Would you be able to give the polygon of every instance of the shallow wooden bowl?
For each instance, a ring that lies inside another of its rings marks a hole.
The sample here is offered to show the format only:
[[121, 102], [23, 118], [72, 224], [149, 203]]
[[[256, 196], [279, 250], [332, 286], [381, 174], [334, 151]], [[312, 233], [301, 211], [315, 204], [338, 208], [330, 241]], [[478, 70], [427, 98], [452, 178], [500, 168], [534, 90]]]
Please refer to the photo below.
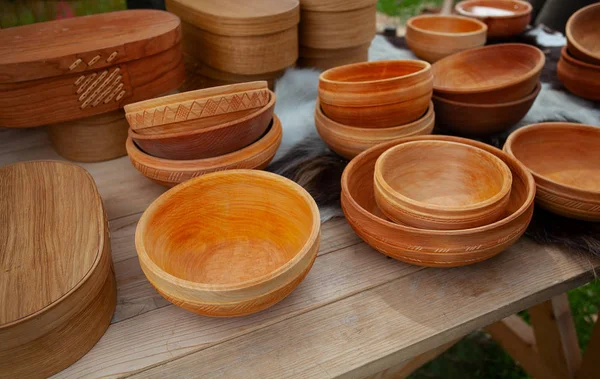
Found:
[[498, 38], [502, 38], [514, 36], [523, 32], [531, 21], [532, 13], [532, 5], [526, 1], [514, 0], [468, 0], [459, 2], [455, 7], [456, 12], [461, 15], [478, 19], [486, 23], [488, 27], [487, 37]]
[[302, 187], [288, 179], [269, 172], [246, 170], [234, 170], [206, 175], [189, 181], [168, 191], [152, 203], [141, 217], [136, 232], [136, 247], [142, 269], [150, 282], [162, 296], [176, 305], [202, 315], [223, 317], [242, 316], [264, 310], [285, 298], [307, 275], [316, 257], [320, 240], [320, 215], [315, 201]]
[[297, 66], [302, 67], [312, 67], [321, 70], [327, 70], [336, 67], [356, 63], [364, 62], [368, 61], [368, 52], [371, 43], [369, 41], [368, 43], [354, 47], [339, 49], [316, 49], [300, 46], [299, 58], [297, 62]]
[[273, 158], [281, 142], [282, 136], [282, 128], [279, 119], [273, 114], [273, 120], [267, 132], [258, 140], [252, 144], [234, 152], [220, 156], [210, 158], [190, 160], [172, 160], [151, 156], [140, 149], [133, 141], [131, 137], [127, 138], [126, 148], [130, 159], [134, 167], [145, 176], [157, 183], [165, 186], [171, 187], [188, 180], [211, 172], [235, 169], [255, 169], [260, 170], [265, 168]]
[[407, 22], [405, 39], [408, 46], [418, 57], [429, 62], [434, 62], [449, 55], [465, 50], [483, 46], [486, 41], [487, 26], [480, 21], [470, 18], [451, 15], [422, 15], [410, 18]]
[[469, 145], [447, 141], [414, 141], [400, 144], [385, 151], [377, 160], [374, 171], [374, 191], [376, 203], [383, 214], [395, 222], [424, 229], [445, 230], [468, 229], [493, 223], [502, 217], [509, 200], [512, 183], [512, 175], [510, 170], [502, 160], [490, 153]]
[[518, 123], [527, 113], [532, 106], [541, 90], [541, 83], [539, 83], [531, 94], [519, 100], [505, 103], [489, 104], [478, 104], [464, 103], [445, 99], [434, 94], [432, 98], [435, 105], [437, 120], [437, 124], [442, 127], [458, 134], [468, 136], [483, 136], [501, 132], [506, 130]]
[[536, 201], [541, 206], [553, 212], [563, 216], [590, 221], [600, 221], [600, 149], [600, 127], [570, 123], [540, 123], [521, 128], [511, 134], [504, 146], [504, 150], [524, 164], [534, 176], [537, 187]]
[[387, 142], [395, 139], [417, 135], [431, 134], [435, 124], [435, 116], [433, 103], [430, 103], [429, 107], [425, 114], [417, 120], [411, 123], [388, 128], [366, 128], [354, 127], [341, 124], [334, 121], [325, 116], [317, 99], [315, 114], [315, 124], [318, 132], [321, 137], [333, 151], [349, 160], [364, 151], [380, 143]]
[[461, 52], [437, 61], [432, 67], [434, 78], [434, 90], [437, 96], [447, 99], [465, 103], [480, 104], [504, 103], [518, 100], [530, 95], [538, 83], [545, 60], [544, 52], [535, 47], [524, 44], [515, 44], [511, 43], [486, 46]]
[[110, 323], [116, 304], [116, 283], [112, 268], [111, 247], [107, 220], [99, 193], [91, 176], [84, 169], [71, 163], [55, 161], [29, 161], [0, 168], [0, 211], [4, 220], [0, 223], [0, 271], [0, 378], [27, 378], [48, 377], [68, 367], [88, 352], [104, 334]]
[[[209, 158], [219, 156], [237, 151], [257, 141], [264, 133], [272, 121], [276, 97], [271, 91], [266, 90], [270, 100], [264, 107], [252, 109], [252, 113], [248, 114], [244, 111], [228, 114], [230, 119], [236, 115], [237, 118], [214, 125], [198, 125], [194, 130], [169, 133], [145, 135], [139, 134], [130, 128], [129, 135], [138, 147], [148, 154], [156, 157], [177, 160], [185, 160]], [[190, 127], [194, 126], [194, 121], [188, 121]]]
[[569, 54], [567, 47], [563, 47], [557, 67], [557, 75], [559, 79], [568, 90], [578, 96], [590, 100], [600, 101], [600, 65], [593, 65], [576, 59]]
[[572, 15], [569, 19], [566, 26], [567, 46], [570, 54], [575, 58], [584, 62], [596, 65], [600, 65], [600, 3], [595, 3], [582, 8]]
[[[378, 251], [391, 257], [408, 263], [425, 266], [450, 267], [471, 264], [490, 258], [512, 245], [525, 231], [531, 219], [535, 194], [535, 183], [532, 176], [523, 165], [514, 158], [493, 147], [473, 140], [454, 137], [434, 135], [405, 138], [378, 145], [364, 152], [351, 161], [342, 174], [342, 208], [349, 223], [359, 236]], [[503, 218], [496, 222], [477, 228], [457, 230], [434, 230], [420, 229], [391, 222], [384, 216], [376, 205], [373, 184], [374, 167], [377, 159], [383, 152], [392, 147], [405, 142], [435, 140], [459, 142], [471, 145], [487, 151], [502, 159], [511, 170], [513, 178], [510, 199]]]

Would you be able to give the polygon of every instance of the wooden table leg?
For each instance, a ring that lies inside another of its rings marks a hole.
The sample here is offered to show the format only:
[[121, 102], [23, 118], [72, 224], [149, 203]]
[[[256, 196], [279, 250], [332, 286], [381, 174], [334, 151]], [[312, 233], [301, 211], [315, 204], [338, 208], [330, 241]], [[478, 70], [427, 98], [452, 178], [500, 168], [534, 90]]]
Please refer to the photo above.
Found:
[[[593, 330], [592, 335], [583, 357], [580, 370], [577, 373], [577, 379], [591, 379], [600, 377], [600, 322], [597, 320]], [[597, 317], [600, 320], [600, 312]]]

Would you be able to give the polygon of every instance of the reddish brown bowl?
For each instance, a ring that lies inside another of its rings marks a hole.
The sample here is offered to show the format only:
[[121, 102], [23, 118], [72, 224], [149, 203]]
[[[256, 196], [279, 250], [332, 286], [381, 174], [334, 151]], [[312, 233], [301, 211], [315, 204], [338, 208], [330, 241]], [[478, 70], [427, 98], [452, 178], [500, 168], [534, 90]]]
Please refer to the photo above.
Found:
[[525, 1], [515, 0], [469, 0], [460, 2], [456, 5], [455, 9], [458, 14], [480, 20], [487, 24], [488, 28], [487, 35], [493, 38], [504, 38], [513, 36], [523, 32], [531, 20], [532, 9], [532, 5]]
[[570, 55], [566, 46], [561, 50], [561, 56], [558, 63], [557, 70], [557, 74], [559, 79], [568, 90], [578, 96], [590, 100], [600, 101], [600, 65], [593, 65], [576, 59]]
[[600, 65], [600, 3], [596, 3], [582, 8], [572, 15], [569, 19], [566, 26], [567, 46], [569, 53], [575, 58], [584, 62], [596, 65]]

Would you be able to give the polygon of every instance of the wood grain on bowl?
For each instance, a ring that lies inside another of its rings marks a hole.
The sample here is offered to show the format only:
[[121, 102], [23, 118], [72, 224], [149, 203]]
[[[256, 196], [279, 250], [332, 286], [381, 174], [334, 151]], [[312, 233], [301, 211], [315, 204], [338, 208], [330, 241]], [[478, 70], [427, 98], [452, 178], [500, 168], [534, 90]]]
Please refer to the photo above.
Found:
[[533, 7], [529, 2], [518, 0], [469, 0], [459, 2], [455, 7], [456, 12], [461, 15], [478, 19], [486, 23], [488, 27], [487, 36], [494, 38], [505, 38], [517, 35], [524, 31], [531, 20]]
[[578, 60], [571, 56], [567, 47], [563, 47], [557, 67], [557, 75], [559, 79], [568, 90], [578, 96], [589, 100], [600, 101], [600, 65], [594, 65]]
[[354, 47], [339, 49], [317, 49], [300, 46], [299, 54], [299, 58], [297, 62], [297, 66], [302, 67], [312, 67], [321, 70], [327, 70], [331, 68], [350, 64], [364, 62], [368, 61], [368, 51], [371, 44], [369, 41], [368, 43]]
[[371, 6], [376, 4], [378, 0], [330, 0], [326, 1], [318, 0], [301, 0], [300, 2], [301, 10], [306, 10], [318, 12], [340, 12], [363, 8]]
[[600, 3], [595, 3], [582, 8], [573, 14], [569, 19], [566, 26], [567, 46], [569, 53], [575, 58], [584, 62], [596, 65], [600, 65]]

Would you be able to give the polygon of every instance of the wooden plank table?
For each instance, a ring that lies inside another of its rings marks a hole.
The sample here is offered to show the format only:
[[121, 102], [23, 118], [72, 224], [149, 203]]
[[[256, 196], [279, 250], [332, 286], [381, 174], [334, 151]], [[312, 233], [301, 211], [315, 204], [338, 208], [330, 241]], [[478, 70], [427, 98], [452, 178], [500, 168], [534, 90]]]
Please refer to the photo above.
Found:
[[[150, 286], [139, 266], [134, 245], [134, 232], [141, 213], [165, 189], [149, 181], [132, 167], [127, 156], [107, 162], [81, 165], [91, 173], [96, 181], [109, 218], [114, 266], [118, 284], [117, 307], [112, 324], [97, 345], [78, 362], [57, 375], [62, 378], [134, 376], [139, 377], [238, 377], [242, 378], [295, 377], [308, 378], [363, 377], [382, 372], [378, 377], [392, 376], [402, 371], [398, 368], [415, 357], [425, 362], [428, 352], [438, 349], [476, 329], [486, 326], [589, 281], [600, 264], [600, 260], [578, 253], [551, 246], [540, 246], [525, 238], [495, 258], [473, 266], [450, 269], [434, 269], [407, 265], [388, 258], [372, 249], [356, 236], [344, 219], [335, 219], [323, 225], [321, 246], [317, 260], [304, 282], [286, 299], [272, 308], [252, 316], [229, 319], [207, 318], [185, 311], [167, 302]], [[43, 128], [24, 130], [0, 130], [0, 165], [35, 159], [61, 159], [50, 146]]]

